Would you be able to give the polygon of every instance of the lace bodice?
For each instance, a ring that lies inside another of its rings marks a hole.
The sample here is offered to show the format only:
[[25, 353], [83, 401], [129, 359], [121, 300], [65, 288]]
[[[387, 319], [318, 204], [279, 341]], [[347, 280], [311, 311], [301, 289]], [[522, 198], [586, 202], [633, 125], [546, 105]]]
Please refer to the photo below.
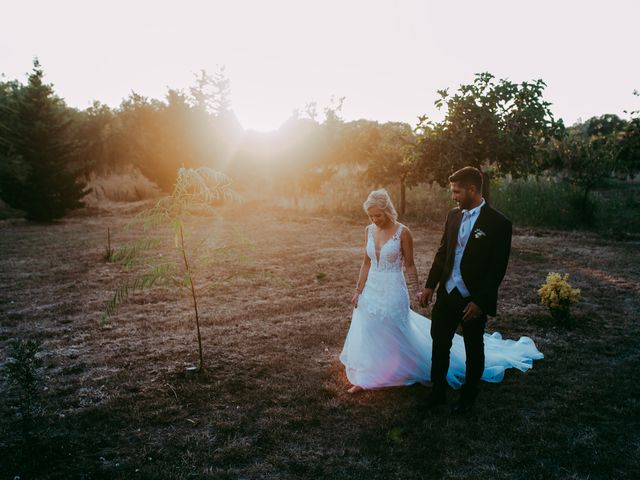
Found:
[[374, 233], [377, 229], [376, 224], [371, 224], [368, 228], [367, 254], [371, 260], [371, 270], [382, 272], [401, 272], [403, 259], [400, 239], [403, 227], [403, 224], [398, 224], [396, 231], [386, 242], [381, 248], [380, 252], [376, 256]]

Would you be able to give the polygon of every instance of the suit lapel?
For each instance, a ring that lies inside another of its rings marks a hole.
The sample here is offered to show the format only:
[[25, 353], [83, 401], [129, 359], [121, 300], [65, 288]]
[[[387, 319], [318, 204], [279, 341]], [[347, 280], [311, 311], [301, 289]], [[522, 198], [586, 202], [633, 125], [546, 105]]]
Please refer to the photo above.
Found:
[[470, 233], [468, 241], [465, 250], [464, 254], [473, 249], [476, 245], [476, 243], [481, 240], [476, 237], [475, 232], [480, 230], [486, 233], [487, 231], [486, 227], [487, 221], [489, 217], [488, 210], [488, 206], [485, 204], [481, 209], [478, 217]]
[[448, 242], [454, 251], [455, 250], [455, 246], [457, 242], [458, 238], [458, 234], [462, 217], [462, 212], [459, 208], [454, 214], [452, 221], [449, 228], [448, 237]]

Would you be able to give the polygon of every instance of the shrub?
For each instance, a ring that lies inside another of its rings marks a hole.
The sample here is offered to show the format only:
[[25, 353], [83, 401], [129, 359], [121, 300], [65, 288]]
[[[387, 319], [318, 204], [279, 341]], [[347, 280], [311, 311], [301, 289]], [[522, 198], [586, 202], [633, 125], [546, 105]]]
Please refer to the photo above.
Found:
[[570, 308], [580, 299], [580, 289], [574, 289], [568, 282], [569, 274], [562, 275], [551, 271], [547, 276], [546, 281], [540, 288], [538, 292], [540, 296], [541, 304], [549, 308], [552, 317], [556, 319], [567, 319], [570, 314]]
[[18, 411], [21, 417], [25, 436], [28, 436], [29, 423], [33, 414], [37, 411], [40, 399], [39, 396], [39, 388], [42, 382], [39, 371], [43, 364], [42, 360], [38, 355], [41, 346], [38, 341], [29, 339], [30, 340], [11, 340], [10, 345], [9, 359], [6, 366], [7, 372], [7, 378], [11, 391], [17, 396], [18, 402]]

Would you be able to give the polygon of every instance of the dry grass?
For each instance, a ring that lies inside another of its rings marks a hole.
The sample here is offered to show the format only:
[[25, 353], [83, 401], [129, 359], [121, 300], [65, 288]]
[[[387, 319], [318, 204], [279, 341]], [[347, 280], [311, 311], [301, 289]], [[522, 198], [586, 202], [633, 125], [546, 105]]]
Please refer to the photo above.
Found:
[[[10, 338], [35, 337], [43, 342], [46, 390], [42, 393], [43, 413], [34, 429], [37, 439], [24, 446], [4, 378], [1, 385], [0, 477], [5, 478], [157, 478], [276, 479], [325, 478], [375, 479], [470, 478], [522, 479], [637, 478], [640, 473], [640, 393], [636, 380], [639, 365], [640, 251], [638, 243], [610, 241], [587, 235], [516, 231], [512, 260], [501, 293], [501, 314], [487, 329], [501, 331], [506, 338], [530, 335], [547, 357], [529, 373], [509, 372], [503, 384], [484, 385], [476, 414], [465, 419], [426, 412], [422, 402], [429, 388], [421, 386], [347, 395], [348, 385], [338, 357], [350, 321], [349, 300], [359, 267], [364, 223], [333, 217], [319, 218], [283, 212], [245, 211], [226, 220], [255, 240], [253, 279], [242, 278], [212, 294], [203, 292], [205, 361], [209, 369], [202, 375], [185, 374], [185, 365], [197, 362], [195, 336], [188, 299], [163, 286], [135, 296], [113, 319], [109, 328], [100, 329], [97, 323], [105, 303], [124, 274], [122, 268], [101, 262], [108, 226], [117, 245], [136, 236], [122, 229], [137, 205], [104, 211], [84, 210], [62, 222], [44, 227], [9, 220], [0, 225], [0, 362], [5, 363]], [[535, 291], [550, 269], [568, 272], [584, 295], [571, 326], [555, 326], [538, 302]], [[441, 237], [438, 228], [409, 223], [416, 239], [417, 263], [423, 277]], [[203, 218], [199, 228], [210, 228]]]
[[[268, 196], [275, 199], [271, 202], [276, 206], [318, 216], [345, 215], [354, 218], [362, 218], [363, 213], [362, 204], [371, 191], [382, 187], [365, 183], [360, 175], [352, 174], [336, 176], [323, 184], [321, 191], [316, 194], [309, 194], [294, 198], [285, 196], [275, 197], [275, 192], [268, 194], [260, 193], [261, 198]], [[440, 225], [453, 204], [448, 188], [444, 189], [435, 184], [422, 184], [406, 189], [406, 216], [412, 219], [420, 219]], [[391, 196], [397, 208], [400, 203], [400, 185], [398, 181], [385, 187]], [[248, 196], [252, 196], [252, 192], [247, 192]]]
[[127, 167], [118, 172], [112, 172], [108, 174], [101, 174], [91, 173], [87, 179], [87, 187], [92, 189], [90, 193], [83, 198], [86, 205], [93, 207], [104, 205], [108, 202], [134, 202], [157, 197], [161, 194], [159, 187], [154, 183], [142, 175], [142, 174], [136, 167]]

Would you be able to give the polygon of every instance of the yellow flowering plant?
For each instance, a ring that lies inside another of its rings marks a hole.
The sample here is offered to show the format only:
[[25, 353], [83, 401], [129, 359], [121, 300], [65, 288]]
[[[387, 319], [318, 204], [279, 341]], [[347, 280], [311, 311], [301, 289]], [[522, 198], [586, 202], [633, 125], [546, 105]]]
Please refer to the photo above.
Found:
[[576, 303], [579, 299], [581, 294], [580, 289], [572, 288], [568, 282], [569, 274], [563, 276], [559, 273], [553, 272], [549, 272], [545, 283], [539, 288], [538, 292], [540, 296], [541, 304], [549, 308], [552, 317], [560, 319], [564, 319], [568, 318], [570, 311], [570, 307]]

